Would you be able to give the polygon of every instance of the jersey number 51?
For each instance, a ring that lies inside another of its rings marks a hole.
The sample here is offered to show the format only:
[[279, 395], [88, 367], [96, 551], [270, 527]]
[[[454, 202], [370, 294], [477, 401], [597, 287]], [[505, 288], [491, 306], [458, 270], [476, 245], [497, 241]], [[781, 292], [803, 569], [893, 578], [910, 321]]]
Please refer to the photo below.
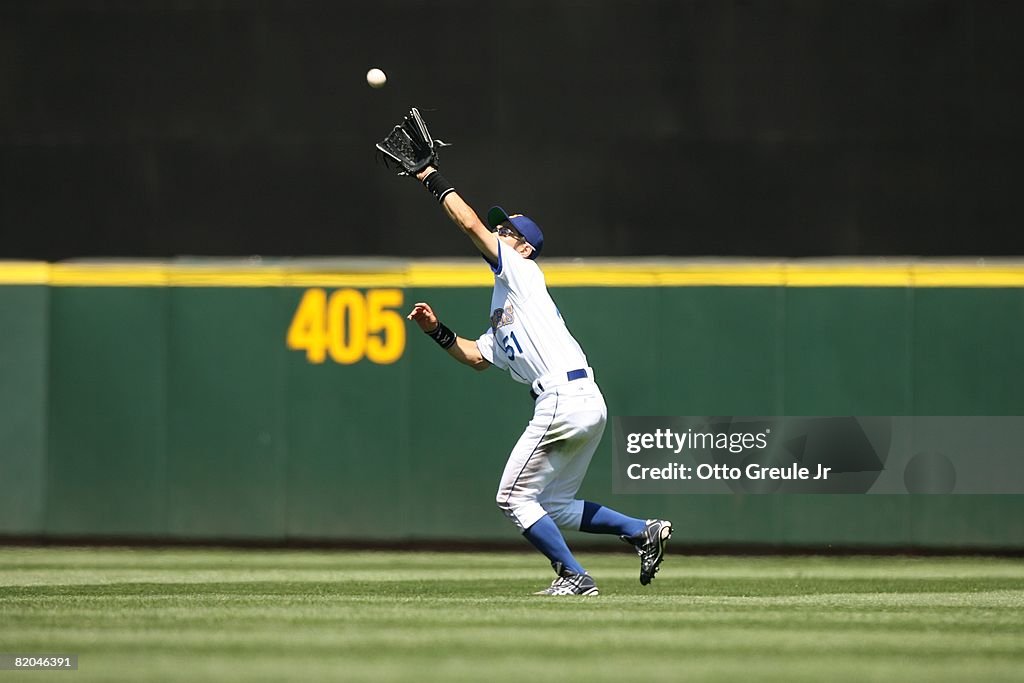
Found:
[[[510, 334], [505, 336], [502, 341], [507, 356], [509, 360], [515, 360], [516, 349], [521, 355], [523, 351], [513, 331]], [[511, 338], [512, 344], [508, 344]], [[514, 344], [515, 348], [511, 345]]]

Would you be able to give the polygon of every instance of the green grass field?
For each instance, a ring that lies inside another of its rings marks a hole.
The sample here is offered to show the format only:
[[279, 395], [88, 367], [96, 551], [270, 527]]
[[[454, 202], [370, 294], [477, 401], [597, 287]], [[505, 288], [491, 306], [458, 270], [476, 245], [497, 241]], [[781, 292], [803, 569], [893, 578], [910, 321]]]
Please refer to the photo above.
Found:
[[554, 578], [541, 558], [532, 554], [492, 554], [196, 550], [44, 549], [0, 548], [0, 653], [78, 653], [80, 670], [44, 673], [0, 671], [0, 680], [121, 681], [163, 680], [310, 681], [342, 680], [461, 681], [752, 681], [991, 681], [1024, 679], [1024, 562], [979, 558], [743, 558], [669, 556], [656, 582], [645, 589], [638, 584], [635, 555], [581, 555], [603, 593], [595, 598], [547, 598], [528, 595]]

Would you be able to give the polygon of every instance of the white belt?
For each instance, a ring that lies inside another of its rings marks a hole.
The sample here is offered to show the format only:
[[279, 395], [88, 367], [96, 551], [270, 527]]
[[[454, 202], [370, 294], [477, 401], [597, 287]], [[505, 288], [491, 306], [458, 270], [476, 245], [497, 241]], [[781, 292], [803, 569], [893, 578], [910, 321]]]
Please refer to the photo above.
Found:
[[532, 393], [536, 397], [546, 391], [579, 379], [594, 379], [594, 373], [592, 367], [580, 368], [580, 369], [550, 373], [535, 380], [531, 385]]

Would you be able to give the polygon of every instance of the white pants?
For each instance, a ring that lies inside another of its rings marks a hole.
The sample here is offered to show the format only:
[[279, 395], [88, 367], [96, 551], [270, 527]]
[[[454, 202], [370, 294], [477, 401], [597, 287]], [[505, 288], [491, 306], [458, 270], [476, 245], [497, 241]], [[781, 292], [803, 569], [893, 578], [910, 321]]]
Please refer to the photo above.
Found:
[[582, 519], [583, 501], [575, 498], [605, 429], [607, 410], [604, 398], [595, 382], [590, 379], [581, 379], [560, 385], [541, 394], [535, 402], [534, 416], [511, 452], [501, 479], [496, 498], [498, 506], [520, 530], [526, 530], [547, 513], [560, 528], [578, 530]]

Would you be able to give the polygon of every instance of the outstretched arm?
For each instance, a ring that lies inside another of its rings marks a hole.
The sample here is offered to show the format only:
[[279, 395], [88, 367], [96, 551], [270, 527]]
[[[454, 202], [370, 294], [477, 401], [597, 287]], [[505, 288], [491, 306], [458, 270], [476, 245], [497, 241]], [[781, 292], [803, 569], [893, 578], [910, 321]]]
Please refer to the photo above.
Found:
[[[496, 237], [480, 219], [476, 213], [455, 190], [444, 191], [441, 202], [446, 212], [451, 219], [470, 239], [478, 250], [492, 263], [498, 263], [498, 249]], [[438, 180], [440, 176], [436, 168], [432, 166], [428, 166], [416, 174], [417, 178], [431, 189], [431, 182]]]
[[497, 268], [499, 261], [499, 254], [496, 236], [492, 235], [474, 211], [458, 194], [453, 186], [437, 171], [437, 149], [449, 145], [440, 140], [433, 139], [422, 116], [417, 108], [413, 107], [398, 126], [394, 127], [390, 133], [376, 145], [376, 149], [384, 155], [385, 162], [392, 167], [398, 166], [402, 169], [397, 175], [415, 175], [442, 205], [451, 219], [470, 239], [483, 256]]
[[429, 304], [421, 302], [416, 304], [406, 318], [417, 323], [421, 330], [440, 342], [445, 340], [437, 338], [444, 332], [451, 333], [454, 337], [453, 343], [446, 347], [448, 354], [457, 361], [479, 371], [486, 370], [491, 364], [482, 355], [475, 341], [458, 337], [440, 323]]

